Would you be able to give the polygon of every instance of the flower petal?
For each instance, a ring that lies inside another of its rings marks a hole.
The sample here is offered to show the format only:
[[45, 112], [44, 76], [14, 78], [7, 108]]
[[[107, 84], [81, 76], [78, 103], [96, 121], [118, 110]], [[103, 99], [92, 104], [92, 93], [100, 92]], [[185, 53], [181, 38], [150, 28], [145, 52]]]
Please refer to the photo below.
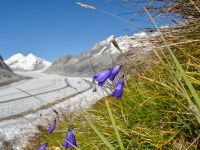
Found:
[[46, 150], [48, 144], [46, 143], [44, 144], [39, 148], [36, 150]]
[[124, 85], [124, 78], [123, 78], [119, 79], [119, 80], [113, 93], [112, 92], [112, 96], [117, 98], [120, 99], [122, 98], [122, 96]]
[[98, 81], [98, 85], [100, 86], [104, 86], [103, 85], [110, 75], [111, 73], [110, 69], [107, 69], [99, 73], [94, 75], [93, 80], [94, 80]]
[[68, 131], [65, 142], [64, 143], [64, 147], [67, 148], [73, 149], [75, 145], [76, 148], [77, 146], [76, 139], [74, 133], [74, 126], [70, 126], [68, 130]]
[[74, 148], [74, 146], [77, 146], [75, 137], [73, 131], [69, 131], [67, 135], [66, 139], [64, 143], [64, 147], [67, 148]]
[[111, 74], [109, 77], [109, 78], [112, 82], [120, 71], [121, 70], [121, 66], [117, 66], [113, 67]]
[[54, 131], [56, 127], [56, 118], [53, 123], [49, 129], [48, 130], [48, 131], [51, 135]]

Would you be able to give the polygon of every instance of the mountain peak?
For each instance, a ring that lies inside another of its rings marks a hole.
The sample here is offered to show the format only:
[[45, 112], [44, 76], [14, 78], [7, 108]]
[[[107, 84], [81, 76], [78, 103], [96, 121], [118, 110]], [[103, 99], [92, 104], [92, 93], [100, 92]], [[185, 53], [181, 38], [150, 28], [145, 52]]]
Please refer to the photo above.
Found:
[[111, 42], [115, 37], [116, 36], [113, 35], [109, 36], [106, 40], [106, 41]]
[[[34, 60], [38, 59], [38, 57], [36, 57], [34, 54], [30, 53], [26, 56], [27, 59], [34, 61]], [[39, 58], [40, 59], [40, 58]]]
[[20, 53], [18, 53], [10, 57], [10, 60], [12, 58], [13, 59], [17, 59], [24, 58], [24, 55]]
[[40, 70], [44, 70], [51, 65], [51, 63], [45, 60], [35, 56], [34, 54], [30, 53], [26, 56], [22, 55], [24, 54], [17, 53], [19, 54], [16, 54], [12, 56], [8, 59], [5, 61], [7, 65], [9, 65], [13, 70], [24, 71], [31, 71]]
[[34, 54], [30, 53], [25, 57], [36, 57]]

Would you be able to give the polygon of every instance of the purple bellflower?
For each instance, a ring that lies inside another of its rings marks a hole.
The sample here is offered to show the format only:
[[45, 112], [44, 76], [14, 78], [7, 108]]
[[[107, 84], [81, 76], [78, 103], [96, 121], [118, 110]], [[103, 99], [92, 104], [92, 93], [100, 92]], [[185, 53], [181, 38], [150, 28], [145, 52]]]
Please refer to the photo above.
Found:
[[111, 74], [111, 70], [109, 69], [107, 69], [103, 71], [94, 75], [93, 80], [94, 80], [98, 81], [98, 85], [100, 86], [104, 86], [103, 85], [110, 75]]
[[49, 129], [48, 130], [48, 131], [51, 135], [54, 131], [56, 127], [56, 118], [53, 123]]
[[64, 147], [67, 148], [74, 149], [74, 147], [77, 147], [76, 139], [74, 133], [74, 127], [75, 126], [71, 125], [68, 130], [67, 136], [65, 142], [64, 143]]
[[112, 96], [118, 98], [116, 99], [121, 99], [122, 98], [122, 94], [124, 86], [124, 77], [120, 78], [113, 93], [112, 92]]
[[44, 144], [39, 148], [36, 150], [46, 150], [48, 144], [46, 143]]
[[110, 81], [113, 81], [117, 75], [120, 71], [121, 70], [121, 66], [122, 65], [113, 67], [112, 72], [111, 70], [111, 75], [109, 77]]

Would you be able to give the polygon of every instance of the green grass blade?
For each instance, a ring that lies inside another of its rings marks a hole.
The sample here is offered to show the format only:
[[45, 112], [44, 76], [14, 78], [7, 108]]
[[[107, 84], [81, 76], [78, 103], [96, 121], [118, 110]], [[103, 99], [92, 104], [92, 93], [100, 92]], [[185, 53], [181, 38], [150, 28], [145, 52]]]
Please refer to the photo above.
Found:
[[105, 145], [111, 150], [115, 150], [115, 149], [105, 137], [97, 128], [97, 127], [90, 122], [90, 121], [86, 119], [88, 123], [91, 127], [96, 133]]
[[196, 102], [196, 103], [200, 109], [200, 99], [196, 91], [188, 78], [184, 70], [179, 62], [172, 51], [170, 49], [170, 53], [176, 65], [178, 70], [179, 70], [185, 81], [190, 91]]
[[121, 150], [125, 150], [124, 145], [123, 147], [123, 143], [120, 136], [118, 129], [118, 127], [117, 127], [113, 116], [108, 102], [109, 101], [105, 100], [106, 104], [109, 114], [110, 119], [112, 123], [116, 136]]

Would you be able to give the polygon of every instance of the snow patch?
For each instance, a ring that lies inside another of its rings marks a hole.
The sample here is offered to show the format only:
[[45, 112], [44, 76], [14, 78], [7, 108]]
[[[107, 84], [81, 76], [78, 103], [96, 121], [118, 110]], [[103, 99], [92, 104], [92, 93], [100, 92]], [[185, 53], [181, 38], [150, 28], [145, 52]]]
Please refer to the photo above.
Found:
[[135, 33], [134, 36], [137, 37], [146, 37], [147, 35], [147, 33], [145, 32], [141, 32], [139, 33]]

